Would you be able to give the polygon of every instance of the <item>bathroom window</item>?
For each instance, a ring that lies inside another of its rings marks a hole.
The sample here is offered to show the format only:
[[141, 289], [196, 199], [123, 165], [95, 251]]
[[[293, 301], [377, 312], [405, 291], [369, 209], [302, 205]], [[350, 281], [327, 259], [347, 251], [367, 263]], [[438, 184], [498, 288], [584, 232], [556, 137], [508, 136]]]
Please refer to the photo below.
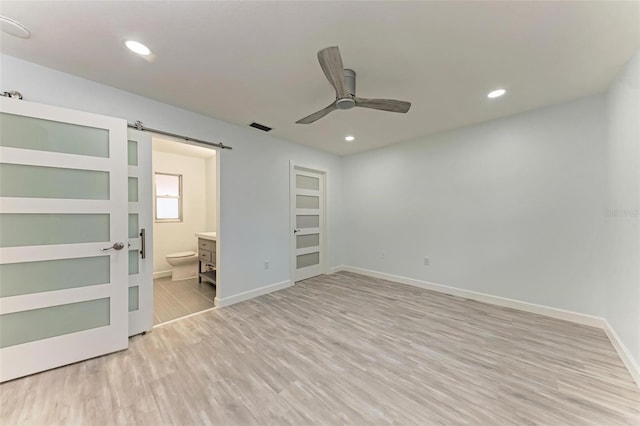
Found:
[[159, 173], [155, 173], [155, 218], [156, 222], [182, 222], [182, 175]]

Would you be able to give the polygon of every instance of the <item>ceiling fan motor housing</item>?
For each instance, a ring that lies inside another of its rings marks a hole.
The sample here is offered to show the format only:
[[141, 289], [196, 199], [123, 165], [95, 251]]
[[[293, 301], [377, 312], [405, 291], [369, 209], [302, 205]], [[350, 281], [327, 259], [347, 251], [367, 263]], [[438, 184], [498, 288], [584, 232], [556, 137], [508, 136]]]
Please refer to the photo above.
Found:
[[[354, 70], [348, 69], [344, 69], [345, 84], [348, 91], [351, 96], [355, 96], [356, 80], [355, 82], [356, 74]], [[355, 105], [355, 101], [350, 98], [341, 98], [336, 101], [336, 106], [338, 109], [345, 110], [353, 108]]]
[[353, 96], [355, 96], [356, 90], [356, 74], [354, 70], [350, 69], [344, 69], [344, 75], [347, 91]]
[[355, 105], [355, 101], [351, 98], [344, 98], [336, 100], [336, 104], [335, 104], [338, 109], [345, 110], [353, 108]]

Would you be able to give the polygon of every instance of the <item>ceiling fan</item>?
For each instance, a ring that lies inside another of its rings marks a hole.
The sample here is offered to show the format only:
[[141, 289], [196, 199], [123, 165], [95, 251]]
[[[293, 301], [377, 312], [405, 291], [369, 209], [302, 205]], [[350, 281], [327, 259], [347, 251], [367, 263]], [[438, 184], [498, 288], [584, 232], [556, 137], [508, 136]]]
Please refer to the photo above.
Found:
[[298, 124], [309, 124], [314, 122], [325, 116], [336, 109], [346, 110], [355, 107], [361, 107], [400, 113], [407, 113], [412, 103], [404, 101], [385, 99], [368, 99], [355, 96], [355, 84], [356, 72], [350, 69], [344, 69], [339, 49], [337, 46], [321, 49], [317, 54], [322, 70], [327, 78], [336, 91], [336, 100], [325, 108], [301, 119], [296, 122]]

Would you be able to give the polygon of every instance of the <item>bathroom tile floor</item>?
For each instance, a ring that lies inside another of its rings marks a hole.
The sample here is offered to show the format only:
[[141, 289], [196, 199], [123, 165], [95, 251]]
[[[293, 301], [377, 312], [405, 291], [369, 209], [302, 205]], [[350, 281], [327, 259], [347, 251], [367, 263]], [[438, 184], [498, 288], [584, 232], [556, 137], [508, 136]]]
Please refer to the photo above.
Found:
[[215, 287], [206, 282], [199, 284], [197, 278], [178, 281], [171, 281], [170, 277], [154, 279], [154, 325], [169, 321], [175, 319], [207, 309], [213, 308], [216, 291]]

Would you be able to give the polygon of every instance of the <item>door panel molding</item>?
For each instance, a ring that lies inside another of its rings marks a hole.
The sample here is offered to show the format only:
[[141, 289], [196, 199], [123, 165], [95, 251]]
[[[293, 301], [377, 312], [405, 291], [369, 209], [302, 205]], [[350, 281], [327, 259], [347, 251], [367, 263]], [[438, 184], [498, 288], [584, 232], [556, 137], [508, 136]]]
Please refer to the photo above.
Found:
[[51, 213], [62, 214], [66, 213], [73, 214], [96, 214], [103, 213], [114, 207], [114, 203], [109, 200], [84, 200], [53, 198], [33, 198], [11, 197], [1, 197], [2, 205], [2, 213]]
[[0, 155], [3, 163], [14, 164], [49, 167], [54, 163], [57, 167], [82, 170], [109, 171], [113, 162], [111, 159], [107, 158], [87, 156], [75, 154], [69, 154], [28, 149], [23, 149], [12, 147], [0, 147]]
[[0, 313], [5, 314], [43, 308], [47, 307], [80, 302], [93, 299], [99, 299], [109, 297], [110, 289], [110, 283], [90, 286], [65, 289], [13, 296], [0, 298]]

